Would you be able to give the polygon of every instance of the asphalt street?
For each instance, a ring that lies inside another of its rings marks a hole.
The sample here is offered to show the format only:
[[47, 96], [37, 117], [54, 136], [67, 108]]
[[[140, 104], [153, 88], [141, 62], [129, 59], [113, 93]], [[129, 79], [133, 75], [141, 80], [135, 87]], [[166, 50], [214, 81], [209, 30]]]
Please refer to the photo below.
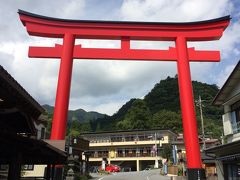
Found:
[[138, 172], [126, 172], [114, 173], [110, 175], [103, 175], [95, 174], [91, 174], [94, 178], [94, 180], [170, 180], [171, 178], [167, 176], [164, 176], [160, 175], [159, 169], [157, 170], [142, 171]]

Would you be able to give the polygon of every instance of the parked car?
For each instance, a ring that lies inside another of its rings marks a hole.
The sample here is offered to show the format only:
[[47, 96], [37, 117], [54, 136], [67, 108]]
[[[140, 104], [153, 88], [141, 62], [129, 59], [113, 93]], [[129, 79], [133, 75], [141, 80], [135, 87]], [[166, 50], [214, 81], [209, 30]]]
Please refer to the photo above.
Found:
[[121, 168], [119, 166], [111, 164], [107, 164], [105, 170], [109, 172], [120, 172]]

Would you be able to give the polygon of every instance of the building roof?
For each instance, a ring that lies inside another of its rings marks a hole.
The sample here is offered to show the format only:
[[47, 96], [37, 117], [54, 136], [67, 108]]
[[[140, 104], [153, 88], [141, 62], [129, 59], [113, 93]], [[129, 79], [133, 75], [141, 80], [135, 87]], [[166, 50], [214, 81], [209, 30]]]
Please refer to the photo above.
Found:
[[161, 131], [163, 133], [167, 133], [171, 134], [175, 136], [176, 136], [178, 135], [170, 130], [162, 129], [151, 129], [145, 130], [141, 129], [137, 130], [137, 129], [135, 130], [121, 130], [109, 131], [95, 132], [81, 133], [81, 135], [88, 135], [103, 134], [118, 134], [129, 133], [144, 132], [159, 131]]
[[[34, 137], [36, 130], [34, 123], [44, 111], [44, 109], [38, 103], [0, 64], [0, 131], [0, 142], [1, 146], [0, 151], [0, 164], [8, 164], [14, 162], [15, 164], [15, 158], [18, 158], [20, 164], [61, 164], [65, 163], [67, 155], [62, 151], [41, 140], [34, 139]], [[18, 173], [17, 170], [13, 173]]]
[[17, 133], [33, 133], [35, 132], [35, 128], [33, 122], [33, 120], [37, 120], [40, 115], [44, 112], [44, 110], [38, 102], [19, 84], [0, 64], [0, 100], [1, 98], [0, 105], [0, 127], [3, 128], [10, 128], [16, 132]]
[[32, 138], [26, 137], [19, 135], [12, 134], [8, 132], [4, 132], [0, 131], [0, 140], [1, 144], [0, 153], [0, 164], [7, 164], [11, 162], [13, 157], [17, 155], [17, 154], [21, 154], [21, 163], [24, 164], [62, 164], [66, 162], [67, 156], [65, 152], [60, 150], [49, 144], [41, 140], [33, 139]]
[[229, 100], [230, 99], [227, 99], [228, 96], [232, 90], [233, 87], [237, 85], [240, 81], [240, 59], [239, 61], [234, 69], [222, 87], [214, 99], [212, 103], [212, 104], [217, 105], [221, 105], [225, 102]]
[[201, 152], [201, 158], [204, 164], [215, 163], [215, 158], [212, 156], [210, 156], [204, 152]]
[[222, 145], [207, 149], [206, 148], [206, 153], [209, 154], [214, 154], [216, 155], [216, 159], [223, 160], [227, 160], [236, 158], [240, 158], [240, 151], [239, 153], [240, 145], [240, 140], [238, 141], [234, 141], [236, 142], [229, 143]]

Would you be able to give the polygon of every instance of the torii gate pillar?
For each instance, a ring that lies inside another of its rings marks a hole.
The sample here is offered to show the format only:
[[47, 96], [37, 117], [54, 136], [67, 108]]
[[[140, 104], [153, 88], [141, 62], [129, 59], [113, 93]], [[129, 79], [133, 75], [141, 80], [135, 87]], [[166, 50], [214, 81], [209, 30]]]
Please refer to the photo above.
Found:
[[73, 58], [73, 54], [75, 38], [74, 35], [65, 33], [63, 41], [63, 48], [61, 56], [61, 60], [59, 74], [57, 89], [55, 105], [54, 112], [52, 127], [51, 137], [50, 138], [54, 140], [60, 140], [65, 139], [66, 123], [66, 119], [68, 114], [69, 98], [70, 94], [71, 78], [72, 74]]
[[[61, 58], [59, 75], [53, 122], [52, 126], [51, 139], [58, 140], [65, 139], [70, 89], [72, 70], [73, 58], [78, 59], [112, 59], [124, 60], [171, 61], [176, 61], [177, 63], [180, 97], [185, 145], [186, 146], [187, 166], [188, 169], [187, 174], [189, 180], [206, 179], [204, 169], [202, 169], [202, 164], [199, 145], [196, 118], [194, 107], [189, 62], [204, 61], [218, 62], [220, 59], [220, 51], [200, 51], [193, 48], [187, 48], [187, 41], [207, 41], [220, 39], [225, 29], [228, 25], [230, 21], [230, 16], [223, 17], [206, 21], [182, 23], [139, 22], [100, 21], [68, 20], [46, 17], [19, 10], [20, 18], [30, 35], [36, 36], [56, 38], [63, 38], [63, 45], [55, 45], [55, 47], [29, 47], [29, 57], [46, 58]], [[81, 45], [74, 45], [75, 38], [84, 39], [104, 39], [121, 40], [121, 49], [90, 48], [82, 48]], [[176, 41], [176, 47], [171, 47], [167, 50], [130, 49], [130, 40], [171, 41]]]
[[[200, 169], [199, 165], [202, 164], [201, 159], [199, 148], [198, 135], [196, 119], [193, 100], [192, 83], [190, 74], [190, 70], [188, 58], [187, 45], [186, 39], [183, 37], [177, 37], [176, 42], [178, 57], [177, 65], [178, 73], [179, 91], [182, 115], [183, 120], [184, 118], [183, 125], [184, 132], [185, 146], [186, 150], [188, 153], [188, 164], [192, 164], [191, 165], [196, 168], [191, 168], [191, 174], [196, 174], [196, 172], [194, 172]], [[194, 116], [194, 121], [193, 119]]]

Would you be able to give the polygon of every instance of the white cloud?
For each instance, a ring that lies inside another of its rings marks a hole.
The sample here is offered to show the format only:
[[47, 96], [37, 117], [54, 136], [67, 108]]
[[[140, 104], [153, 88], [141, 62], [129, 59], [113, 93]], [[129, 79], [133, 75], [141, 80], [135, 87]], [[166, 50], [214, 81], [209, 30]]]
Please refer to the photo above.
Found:
[[[122, 98], [124, 99], [118, 100], [110, 101], [97, 104], [92, 103], [89, 99], [88, 99], [87, 103], [86, 100], [84, 101], [85, 103], [79, 102], [82, 100], [80, 99], [71, 99], [70, 104], [72, 104], [72, 109], [79, 109], [79, 105], [81, 105], [81, 109], [82, 108], [87, 111], [95, 111], [100, 113], [105, 114], [111, 115], [118, 111], [119, 108], [126, 103], [129, 99], [128, 99]], [[96, 101], [96, 100], [97, 99], [93, 100]]]
[[150, 21], [159, 21], [157, 22], [166, 21], [190, 21], [203, 20], [211, 18], [215, 18], [227, 13], [228, 14], [232, 10], [233, 6], [228, 0], [200, 0], [202, 1], [196, 0], [174, 0], [170, 1], [166, 0], [158, 1], [160, 0], [124, 0], [121, 9], [121, 15], [123, 19], [127, 20]]
[[[225, 0], [204, 0], [200, 1], [196, 0], [171, 0], [126, 0], [111, 9], [115, 9], [114, 13], [111, 11], [101, 14], [97, 14], [99, 7], [91, 3], [91, 11], [86, 7], [89, 7], [88, 1], [48, 1], [46, 0], [33, 2], [25, 0], [16, 2], [11, 0], [4, 2], [0, 2], [1, 7], [5, 7], [0, 12], [0, 20], [3, 24], [0, 28], [0, 62], [27, 91], [42, 104], [47, 103], [53, 105], [54, 103], [57, 81], [60, 60], [52, 59], [29, 59], [27, 55], [28, 45], [41, 46], [54, 46], [55, 42], [61, 44], [63, 40], [34, 37], [29, 37], [25, 29], [18, 18], [17, 11], [18, 8], [43, 15], [54, 17], [63, 18], [80, 19], [84, 18], [89, 19], [93, 18], [91, 15], [95, 7], [95, 18], [99, 15], [99, 19], [146, 21], [196, 21], [219, 17], [236, 11], [231, 1]], [[117, 111], [119, 107], [131, 98], [142, 98], [159, 80], [176, 74], [176, 63], [162, 62], [142, 62], [114, 61], [74, 60], [74, 64], [72, 80], [70, 106], [71, 109], [84, 108], [89, 111], [93, 110], [111, 114]], [[189, 46], [193, 46], [199, 49], [221, 49], [223, 60], [224, 61], [217, 65], [213, 63], [191, 63], [192, 78], [196, 80], [221, 84], [223, 78], [218, 74], [214, 74], [217, 68], [226, 76], [229, 71], [229, 66], [233, 65], [229, 59], [239, 55], [238, 43], [240, 39], [240, 24], [238, 20], [233, 20], [231, 25], [225, 32], [222, 39], [220, 41], [204, 43], [189, 43]], [[82, 44], [83, 47], [95, 47], [116, 48], [120, 48], [120, 41], [77, 40], [75, 44]], [[174, 46], [174, 43], [167, 44], [160, 42], [136, 42], [131, 42], [131, 48], [143, 48], [166, 49], [170, 46]], [[106, 6], [110, 4], [105, 2]], [[101, 9], [101, 13], [105, 12]]]
[[233, 65], [228, 65], [225, 69], [221, 70], [221, 71], [217, 77], [216, 79], [217, 83], [219, 86], [219, 87], [223, 87], [222, 86], [225, 82], [230, 74], [233, 70], [235, 66]]

